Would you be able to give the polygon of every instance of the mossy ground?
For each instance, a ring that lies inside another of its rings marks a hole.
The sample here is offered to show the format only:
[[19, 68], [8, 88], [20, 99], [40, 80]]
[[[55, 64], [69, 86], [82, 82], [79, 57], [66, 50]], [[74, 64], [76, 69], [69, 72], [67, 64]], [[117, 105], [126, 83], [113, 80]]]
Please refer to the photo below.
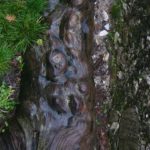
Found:
[[148, 117], [149, 111], [148, 112], [149, 107], [150, 87], [149, 83], [148, 78], [150, 74], [150, 53], [149, 46], [150, 42], [149, 38], [150, 32], [150, 10], [148, 6], [150, 5], [150, 1], [146, 0], [144, 1], [136, 0], [132, 1], [126, 0], [116, 0], [111, 12], [112, 16], [112, 25], [113, 31], [109, 34], [110, 44], [109, 49], [112, 57], [110, 62], [111, 74], [112, 78], [111, 83], [111, 95], [113, 100], [112, 105], [112, 109], [117, 111], [121, 114], [126, 108], [133, 107], [138, 108], [141, 127], [142, 128], [140, 132], [142, 135], [141, 139], [147, 143], [150, 143], [150, 140], [145, 129], [145, 128], [149, 128], [147, 124], [148, 124], [149, 117], [145, 118], [146, 113]]

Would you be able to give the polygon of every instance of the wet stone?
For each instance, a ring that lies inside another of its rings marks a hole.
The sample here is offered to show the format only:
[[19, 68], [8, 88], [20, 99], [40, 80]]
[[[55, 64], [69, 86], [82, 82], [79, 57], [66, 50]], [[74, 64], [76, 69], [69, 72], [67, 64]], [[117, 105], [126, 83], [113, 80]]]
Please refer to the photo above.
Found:
[[56, 73], [60, 73], [64, 71], [67, 66], [67, 63], [65, 57], [62, 53], [55, 53], [55, 52], [49, 57], [51, 58], [49, 58], [52, 65], [54, 69], [55, 74]]
[[[85, 150], [92, 150], [94, 146], [93, 140], [94, 138], [94, 119], [93, 114], [94, 92], [94, 83], [92, 79], [92, 71], [90, 67], [90, 57], [93, 46], [88, 40], [92, 42], [93, 36], [93, 17], [91, 12], [93, 11], [93, 3], [82, 0], [73, 0], [71, 1], [64, 1], [63, 3], [55, 1], [50, 1], [50, 4], [53, 4], [51, 9], [56, 8], [48, 15], [47, 13], [47, 21], [50, 27], [46, 42], [37, 50], [36, 48], [26, 52], [24, 59], [28, 63], [25, 63], [25, 67], [22, 74], [23, 78], [22, 83], [22, 87], [20, 97], [23, 102], [18, 112], [24, 112], [18, 114], [18, 118], [24, 118], [18, 121], [20, 125], [26, 134], [24, 135], [25, 139], [30, 139], [30, 141], [24, 140], [24, 144], [27, 150], [33, 149], [30, 147], [35, 147], [39, 150], [48, 150], [46, 149], [55, 150], [74, 150], [78, 149]], [[87, 11], [80, 8], [87, 7]], [[32, 133], [35, 129], [38, 134]], [[86, 30], [82, 30], [85, 26]], [[33, 139], [29, 138], [33, 136]]]

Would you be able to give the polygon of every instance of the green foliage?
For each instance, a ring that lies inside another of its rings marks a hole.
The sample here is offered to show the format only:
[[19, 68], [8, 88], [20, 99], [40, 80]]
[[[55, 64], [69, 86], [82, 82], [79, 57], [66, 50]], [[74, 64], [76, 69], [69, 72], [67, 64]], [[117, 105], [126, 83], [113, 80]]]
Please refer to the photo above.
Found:
[[115, 1], [117, 2], [112, 6], [111, 14], [114, 20], [115, 19], [119, 19], [117, 18], [121, 17], [122, 7], [122, 2], [119, 0]]
[[[45, 25], [41, 24], [41, 17], [40, 13], [42, 10], [45, 4], [46, 3], [41, 0], [34, 1], [32, 0], [25, 0], [27, 1], [19, 0], [13, 0], [15, 1], [11, 1], [3, 2], [0, 6], [0, 26], [1, 28], [0, 33], [1, 31], [0, 41], [7, 41], [14, 49], [12, 50], [19, 51], [25, 51], [28, 45], [29, 46], [30, 45], [38, 39], [40, 34], [38, 33], [42, 33], [46, 27]], [[6, 19], [6, 16], [9, 16], [7, 15], [15, 17], [14, 20], [10, 21]]]
[[[4, 1], [0, 1], [0, 43], [6, 43], [1, 45], [0, 46], [0, 74], [4, 74], [9, 67], [9, 63], [11, 59], [15, 56], [16, 53], [21, 52], [25, 52], [28, 46], [37, 41], [40, 37], [40, 36], [46, 28], [47, 27], [45, 24], [41, 24], [42, 19], [41, 14], [42, 10], [43, 10], [46, 3], [45, 1], [41, 0], [12, 0], [2, 0]], [[7, 64], [6, 66], [3, 64]]]
[[13, 56], [12, 50], [8, 47], [10, 46], [5, 45], [7, 44], [5, 43], [1, 45], [0, 48], [0, 76], [2, 76], [9, 68], [9, 63]]
[[47, 2], [43, 0], [35, 0], [37, 1], [33, 0], [26, 0], [28, 10], [32, 12], [34, 14], [38, 12], [38, 13], [43, 11], [43, 9], [45, 6]]
[[37, 45], [42, 46], [43, 44], [43, 40], [41, 39], [39, 39], [36, 41]]
[[3, 117], [1, 118], [5, 117], [5, 115], [13, 110], [14, 110], [16, 103], [15, 101], [11, 99], [11, 97], [13, 93], [14, 92], [12, 88], [3, 83], [0, 87], [0, 117]]

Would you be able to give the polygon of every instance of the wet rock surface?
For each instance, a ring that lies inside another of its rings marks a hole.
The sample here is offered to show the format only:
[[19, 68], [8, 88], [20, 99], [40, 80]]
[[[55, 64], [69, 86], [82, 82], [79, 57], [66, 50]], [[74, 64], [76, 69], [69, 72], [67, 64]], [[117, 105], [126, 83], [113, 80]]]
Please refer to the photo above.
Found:
[[[26, 53], [25, 57], [25, 65], [22, 77], [21, 96], [20, 95], [21, 107], [17, 111], [17, 117], [16, 124], [10, 124], [11, 127], [6, 139], [5, 134], [2, 134], [2, 142], [5, 150], [8, 144], [10, 149], [25, 149], [25, 146], [32, 149], [42, 148], [50, 146], [49, 141], [54, 138], [57, 146], [57, 138], [60, 136], [64, 138], [63, 134], [70, 135], [71, 132], [79, 138], [75, 138], [74, 143], [80, 140], [83, 141], [90, 140], [90, 136], [89, 129], [94, 125], [91, 123], [96, 121], [97, 126], [96, 135], [97, 135], [96, 148], [93, 143], [89, 149], [108, 149], [107, 126], [107, 117], [105, 108], [105, 104], [109, 99], [109, 87], [108, 89], [109, 81], [108, 62], [109, 58], [109, 54], [106, 48], [106, 36], [110, 29], [109, 8], [112, 1], [107, 0], [102, 2], [99, 0], [84, 1], [80, 0], [64, 1], [60, 1], [62, 2], [50, 0], [48, 9], [44, 14], [45, 18], [50, 25], [50, 30], [46, 31], [47, 36], [44, 41], [45, 41], [43, 46], [35, 46]], [[95, 11], [95, 19], [94, 17], [95, 28], [94, 37], [95, 49], [92, 48], [93, 23], [94, 9]], [[44, 137], [50, 137], [48, 132], [50, 128], [56, 128], [51, 134], [51, 138], [47, 139]], [[95, 107], [96, 113], [96, 119], [93, 114], [94, 99], [96, 99], [96, 103]], [[9, 134], [13, 141], [17, 141], [14, 144], [10, 142]], [[95, 87], [94, 87], [92, 79], [93, 79], [93, 70], [94, 74]], [[85, 122], [80, 125], [76, 125], [78, 122]], [[77, 129], [73, 130], [73, 126], [78, 126]], [[56, 133], [58, 128], [61, 130], [60, 133]], [[53, 127], [48, 123], [50, 122], [54, 123]], [[51, 115], [56, 115], [56, 118], [51, 117]], [[83, 130], [80, 134], [78, 129]], [[74, 114], [78, 116], [73, 119]], [[19, 126], [16, 130], [14, 126]], [[22, 129], [24, 134], [20, 134]], [[81, 140], [82, 135], [84, 135], [83, 140]], [[70, 137], [66, 140], [70, 142]], [[95, 8], [93, 8], [93, 4], [95, 4]], [[57, 149], [54, 145], [53, 149]], [[40, 125], [41, 121], [44, 124]], [[84, 132], [85, 128], [88, 131]], [[95, 89], [96, 87], [96, 95], [94, 89]], [[57, 134], [56, 138], [53, 137]], [[92, 71], [92, 65], [94, 66]], [[60, 120], [55, 122], [54, 120]]]
[[[35, 46], [26, 52], [24, 58], [24, 66], [22, 76], [20, 97], [21, 103], [17, 111], [17, 117], [16, 121], [19, 125], [13, 124], [7, 139], [3, 134], [1, 142], [4, 145], [2, 149], [35, 150], [35, 149], [42, 150], [75, 150], [79, 149], [83, 150], [87, 149], [92, 150], [94, 146], [94, 115], [93, 111], [94, 101], [94, 89], [93, 72], [91, 66], [91, 60], [90, 55], [92, 51], [93, 42], [93, 3], [82, 0], [74, 0], [67, 2], [54, 4], [55, 9], [52, 13], [53, 8], [50, 8], [45, 14], [45, 20], [49, 23], [50, 29], [48, 30], [44, 40], [44, 44], [40, 46]], [[15, 129], [16, 125], [19, 129]]]
[[[25, 59], [27, 64], [23, 74], [24, 79], [22, 83], [23, 87], [21, 94], [21, 97], [23, 101], [23, 108], [25, 111], [25, 115], [29, 120], [31, 127], [30, 132], [27, 125], [22, 119], [22, 116], [20, 116], [19, 122], [24, 130], [32, 135], [28, 136], [26, 133], [25, 138], [28, 139], [26, 143], [26, 148], [31, 150], [33, 145], [40, 150], [49, 149], [54, 150], [59, 149], [63, 150], [84, 149], [92, 149], [94, 145], [90, 143], [93, 142], [93, 126], [94, 128], [93, 120], [94, 88], [92, 78], [92, 71], [90, 67], [89, 55], [92, 49], [92, 19], [93, 17], [91, 12], [92, 8], [91, 3], [85, 3], [81, 1], [71, 1], [69, 7], [59, 4], [53, 13], [46, 19], [51, 22], [47, 37], [46, 44], [43, 46], [38, 48], [34, 48], [29, 52], [26, 53]], [[34, 135], [34, 131], [36, 131], [35, 138]], [[35, 145], [34, 141], [38, 142]], [[86, 12], [83, 10], [87, 8]], [[88, 41], [91, 41], [89, 44]]]

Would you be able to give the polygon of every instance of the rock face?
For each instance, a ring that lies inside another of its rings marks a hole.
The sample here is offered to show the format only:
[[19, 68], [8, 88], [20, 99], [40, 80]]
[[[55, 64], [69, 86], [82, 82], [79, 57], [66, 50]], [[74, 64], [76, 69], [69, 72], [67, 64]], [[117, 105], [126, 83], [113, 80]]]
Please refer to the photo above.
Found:
[[[3, 145], [9, 145], [9, 148], [4, 148], [2, 149], [37, 150], [92, 150], [94, 145], [93, 143], [94, 119], [93, 115], [94, 95], [94, 88], [92, 76], [92, 69], [90, 66], [90, 54], [92, 50], [93, 18], [92, 12], [93, 8], [92, 3], [82, 0], [74, 0], [67, 2], [57, 3], [55, 11], [46, 13], [45, 17], [50, 26], [50, 27], [45, 38], [43, 46], [35, 46], [27, 51], [24, 57], [25, 63], [22, 75], [21, 91], [20, 96], [21, 105], [17, 112], [17, 120], [19, 128], [18, 130], [10, 129], [10, 135], [13, 140], [6, 140], [6, 143], [4, 144], [3, 139], [1, 140]], [[23, 131], [21, 136], [21, 130]]]

